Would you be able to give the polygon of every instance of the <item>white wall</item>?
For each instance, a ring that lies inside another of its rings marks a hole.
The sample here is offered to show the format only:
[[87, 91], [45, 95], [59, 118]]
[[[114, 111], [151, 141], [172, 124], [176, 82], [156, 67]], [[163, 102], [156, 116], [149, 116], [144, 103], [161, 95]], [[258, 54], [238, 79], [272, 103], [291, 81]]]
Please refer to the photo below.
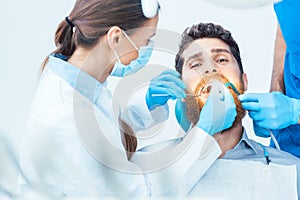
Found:
[[58, 0], [48, 1], [28, 0], [26, 1], [3, 1], [1, 4], [1, 11], [0, 13], [1, 23], [0, 42], [1, 40], [0, 69], [0, 89], [1, 93], [0, 104], [0, 130], [8, 135], [8, 137], [12, 137], [19, 141], [23, 128], [26, 117], [31, 101], [37, 81], [40, 65], [46, 55], [50, 53], [54, 47], [54, 34], [56, 27], [60, 21], [69, 13], [74, 0], [68, 0], [60, 1]]
[[[70, 11], [74, 2], [73, 0], [54, 0], [48, 1], [28, 0], [26, 1], [6, 1], [2, 2], [0, 15], [1, 21], [1, 29], [0, 38], [1, 42], [0, 67], [0, 89], [1, 93], [0, 104], [0, 129], [13, 139], [18, 144], [22, 135], [23, 128], [37, 81], [39, 67], [45, 56], [51, 52], [54, 48], [54, 33], [58, 24]], [[231, 31], [234, 37], [240, 45], [245, 71], [248, 75], [249, 83], [249, 92], [261, 92], [268, 91], [270, 80], [276, 19], [271, 5], [249, 10], [237, 10], [219, 7], [210, 4], [199, 0], [160, 0], [161, 10], [159, 26], [160, 28], [173, 30], [181, 33], [186, 27], [198, 22], [212, 22], [220, 24]], [[173, 56], [172, 58], [160, 61], [170, 66], [174, 65]], [[160, 56], [155, 53], [153, 59]], [[247, 126], [251, 127], [249, 121]], [[267, 142], [262, 140], [263, 143]]]

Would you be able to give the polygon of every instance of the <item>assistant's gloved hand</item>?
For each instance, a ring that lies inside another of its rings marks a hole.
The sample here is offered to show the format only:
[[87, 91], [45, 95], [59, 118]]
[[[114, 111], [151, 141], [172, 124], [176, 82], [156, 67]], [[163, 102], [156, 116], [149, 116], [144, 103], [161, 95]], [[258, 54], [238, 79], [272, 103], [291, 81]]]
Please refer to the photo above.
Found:
[[240, 95], [239, 98], [242, 103], [243, 108], [249, 111], [249, 115], [257, 125], [263, 128], [272, 129], [281, 129], [293, 124], [297, 124], [299, 120], [300, 110], [300, 100], [290, 98], [284, 95], [280, 92], [274, 92], [270, 93], [251, 93]]
[[125, 65], [120, 62], [121, 61], [116, 62], [112, 72], [111, 71], [111, 76], [122, 77], [130, 75], [135, 73], [144, 67], [148, 62], [152, 54], [154, 43], [152, 42], [147, 45], [148, 46], [142, 47], [139, 51], [139, 57], [135, 60], [131, 61], [129, 65]]
[[184, 91], [186, 87], [185, 86], [183, 82], [180, 78], [180, 74], [174, 70], [167, 70], [163, 72], [163, 73], [156, 77], [151, 80], [148, 89], [146, 96], [146, 103], [148, 107], [149, 110], [152, 110], [159, 106], [165, 105], [169, 99], [184, 98], [186, 97], [185, 91]]
[[219, 88], [215, 87], [212, 87], [210, 92], [210, 96], [207, 98], [206, 102], [201, 111], [199, 120], [197, 124], [197, 126], [211, 135], [215, 135], [214, 134], [231, 127], [234, 121], [237, 114], [236, 107], [233, 97], [230, 93], [228, 89], [223, 85], [222, 85], [221, 89], [224, 95], [224, 98], [220, 97]]

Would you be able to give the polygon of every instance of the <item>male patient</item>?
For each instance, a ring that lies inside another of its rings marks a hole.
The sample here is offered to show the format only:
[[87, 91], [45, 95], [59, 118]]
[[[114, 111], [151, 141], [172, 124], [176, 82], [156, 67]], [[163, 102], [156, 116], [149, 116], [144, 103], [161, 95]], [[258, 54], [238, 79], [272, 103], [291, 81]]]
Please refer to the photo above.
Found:
[[[182, 35], [182, 40], [179, 47], [179, 51], [176, 57], [176, 69], [181, 75], [182, 79], [187, 87], [186, 94], [196, 94], [196, 97], [191, 96], [186, 98], [184, 103], [177, 101], [177, 104], [186, 104], [179, 107], [186, 107], [186, 110], [177, 111], [176, 115], [178, 121], [183, 127], [187, 127], [187, 122], [190, 122], [191, 126], [195, 126], [199, 119], [199, 114], [209, 95], [210, 91], [216, 88], [213, 83], [218, 81], [224, 84], [228, 89], [234, 98], [237, 111], [237, 115], [233, 124], [230, 128], [213, 134], [213, 136], [221, 147], [222, 153], [219, 158], [231, 160], [237, 160], [260, 161], [267, 164], [270, 162], [282, 165], [291, 165], [296, 164], [298, 175], [300, 172], [300, 160], [292, 155], [285, 152], [264, 146], [248, 138], [245, 130], [242, 125], [242, 119], [245, 114], [237, 95], [244, 93], [247, 89], [248, 80], [246, 74], [244, 73], [238, 45], [232, 37], [230, 32], [217, 25], [210, 23], [199, 23], [185, 30]], [[299, 193], [300, 189], [299, 184], [300, 178], [297, 174], [297, 188]], [[222, 92], [219, 97], [222, 98]]]

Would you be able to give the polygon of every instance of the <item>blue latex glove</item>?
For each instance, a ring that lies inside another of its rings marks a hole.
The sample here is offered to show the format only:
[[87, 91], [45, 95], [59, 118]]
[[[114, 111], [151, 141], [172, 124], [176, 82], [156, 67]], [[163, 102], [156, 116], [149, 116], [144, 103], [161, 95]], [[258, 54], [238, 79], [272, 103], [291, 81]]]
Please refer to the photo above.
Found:
[[[236, 107], [233, 97], [227, 88], [222, 84], [217, 87], [213, 85], [210, 92], [210, 96], [207, 98], [206, 102], [201, 111], [199, 120], [197, 124], [197, 126], [211, 135], [215, 135], [214, 134], [231, 127], [234, 121], [237, 114]], [[224, 95], [223, 98], [220, 98], [220, 92], [219, 94], [220, 89]]]
[[299, 120], [300, 110], [300, 100], [290, 98], [284, 95], [280, 92], [273, 92], [271, 93], [260, 93], [262, 94], [255, 93], [251, 93], [240, 95], [239, 98], [242, 103], [243, 108], [249, 111], [249, 115], [258, 126], [264, 128], [271, 129], [281, 129], [293, 124], [297, 124]]
[[270, 137], [270, 131], [268, 129], [260, 127], [254, 120], [253, 122], [253, 127], [255, 135], [258, 135], [256, 136], [267, 138], [265, 137]]
[[156, 77], [151, 80], [148, 89], [146, 96], [146, 103], [148, 107], [149, 110], [152, 110], [159, 106], [165, 105], [169, 99], [184, 98], [186, 97], [185, 91], [184, 91], [186, 87], [185, 86], [183, 82], [180, 78], [180, 74], [174, 70], [167, 70], [163, 72], [163, 73]]
[[139, 50], [139, 57], [135, 60], [131, 61], [130, 64], [126, 66], [119, 61], [117, 62], [116, 63], [114, 67], [112, 73], [111, 71], [111, 76], [122, 77], [130, 75], [135, 73], [144, 67], [148, 62], [152, 54], [154, 43], [152, 42], [150, 42], [147, 46], [143, 47]]
[[175, 115], [178, 123], [179, 123], [183, 130], [187, 132], [189, 130], [191, 123], [187, 118], [186, 114], [185, 113], [186, 107], [186, 103], [181, 101], [182, 100], [177, 100], [175, 106]]

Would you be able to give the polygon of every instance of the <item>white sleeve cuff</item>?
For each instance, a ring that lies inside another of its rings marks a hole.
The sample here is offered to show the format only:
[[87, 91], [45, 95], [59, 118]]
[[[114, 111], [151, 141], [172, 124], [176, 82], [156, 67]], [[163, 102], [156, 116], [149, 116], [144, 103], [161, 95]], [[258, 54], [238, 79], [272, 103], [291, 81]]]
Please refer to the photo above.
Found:
[[148, 109], [145, 98], [147, 90], [144, 90], [148, 88], [142, 88], [133, 95], [129, 102], [129, 105], [125, 111], [121, 113], [121, 118], [131, 126], [136, 133], [140, 130], [145, 130], [151, 127], [168, 119], [169, 113], [169, 108], [167, 104], [163, 105], [165, 106], [160, 106], [151, 111]]
[[134, 155], [133, 162], [139, 165], [146, 174], [147, 178], [151, 184], [153, 193], [153, 195], [160, 195], [173, 193], [178, 195], [179, 194], [185, 195], [192, 189], [204, 174], [215, 161], [221, 153], [221, 149], [215, 139], [202, 130], [195, 126], [191, 131], [187, 133], [184, 137], [176, 140], [170, 141], [170, 145], [167, 147], [154, 152], [138, 152]]

